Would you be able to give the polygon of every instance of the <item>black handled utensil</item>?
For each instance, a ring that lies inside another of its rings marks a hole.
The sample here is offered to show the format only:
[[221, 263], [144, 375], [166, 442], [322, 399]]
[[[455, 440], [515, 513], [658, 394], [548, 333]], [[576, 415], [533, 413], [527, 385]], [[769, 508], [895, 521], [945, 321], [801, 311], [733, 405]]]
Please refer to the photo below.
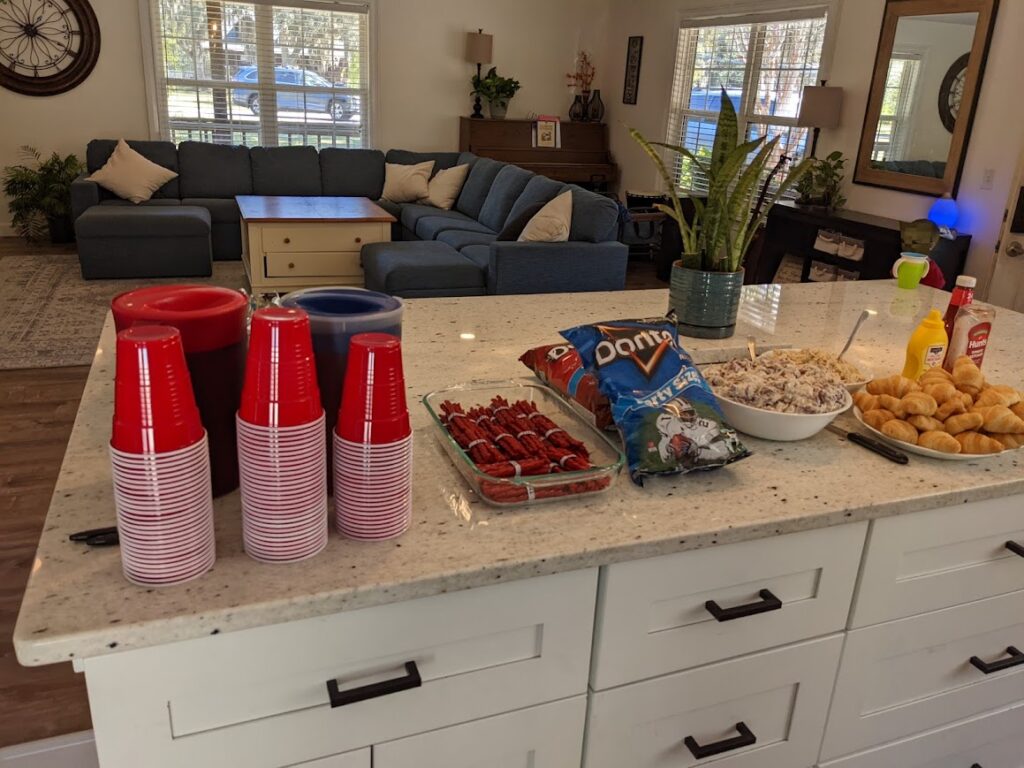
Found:
[[861, 446], [880, 455], [893, 462], [903, 465], [909, 464], [909, 457], [903, 452], [889, 445], [858, 432], [847, 431], [833, 424], [829, 424], [826, 429], [846, 439], [850, 442]]
[[119, 538], [116, 526], [101, 528], [91, 529], [73, 533], [68, 537], [70, 541], [78, 543], [84, 543], [90, 546], [113, 546], [119, 544]]

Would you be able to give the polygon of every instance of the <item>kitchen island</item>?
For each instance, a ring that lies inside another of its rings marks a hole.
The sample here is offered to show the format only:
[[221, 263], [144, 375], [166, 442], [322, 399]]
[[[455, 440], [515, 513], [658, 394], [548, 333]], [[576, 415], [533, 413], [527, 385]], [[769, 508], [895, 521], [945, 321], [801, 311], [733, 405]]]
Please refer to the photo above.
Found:
[[[218, 562], [206, 577], [175, 588], [143, 589], [123, 580], [117, 551], [69, 543], [68, 533], [115, 522], [107, 454], [113, 385], [113, 323], [104, 328], [50, 508], [13, 639], [19, 659], [26, 666], [72, 661], [86, 673], [102, 766], [208, 764], [355, 766], [393, 766], [469, 766], [475, 748], [534, 755], [537, 768], [580, 764], [584, 712], [590, 695], [587, 765], [692, 765], [688, 734], [696, 745], [738, 739], [722, 766], [805, 768], [818, 763], [854, 768], [889, 765], [877, 757], [850, 763], [880, 746], [904, 768], [929, 749], [939, 727], [1000, 735], [1024, 727], [1024, 666], [982, 673], [966, 661], [972, 654], [991, 661], [1024, 640], [1024, 559], [1002, 545], [1024, 541], [1024, 452], [960, 463], [917, 458], [900, 467], [826, 432], [797, 444], [744, 439], [755, 455], [721, 470], [632, 485], [624, 473], [607, 494], [520, 509], [490, 508], [471, 493], [440, 448], [420, 400], [427, 392], [457, 383], [528, 376], [517, 357], [530, 347], [559, 341], [557, 330], [581, 323], [663, 314], [665, 290], [590, 294], [409, 300], [403, 330], [406, 381], [415, 437], [413, 525], [396, 541], [366, 544], [333, 537], [324, 554], [291, 566], [259, 564], [242, 553], [238, 493], [216, 500]], [[888, 282], [746, 287], [735, 338], [721, 341], [682, 340], [699, 363], [742, 354], [748, 334], [762, 346], [820, 346], [838, 351], [862, 308], [877, 310], [852, 347], [855, 361], [882, 376], [900, 369], [908, 335], [931, 306], [944, 309], [949, 295], [926, 287], [903, 292]], [[1024, 316], [1000, 310], [983, 367], [990, 380], [1024, 386]], [[977, 639], [956, 670], [964, 679], [914, 665], [937, 646], [958, 654]], [[414, 661], [420, 687], [370, 698], [367, 680], [398, 677]], [[357, 681], [361, 699], [331, 707], [325, 679]], [[722, 622], [703, 610], [707, 601], [753, 606], [742, 620]], [[895, 655], [911, 670], [906, 696], [884, 679]], [[675, 715], [687, 722], [666, 747], [656, 721]], [[677, 685], [699, 698], [671, 709]], [[781, 610], [757, 603], [766, 589], [782, 600]], [[908, 737], [931, 742], [899, 751]], [[887, 631], [906, 646], [894, 654]], [[753, 701], [744, 722], [742, 701]]]

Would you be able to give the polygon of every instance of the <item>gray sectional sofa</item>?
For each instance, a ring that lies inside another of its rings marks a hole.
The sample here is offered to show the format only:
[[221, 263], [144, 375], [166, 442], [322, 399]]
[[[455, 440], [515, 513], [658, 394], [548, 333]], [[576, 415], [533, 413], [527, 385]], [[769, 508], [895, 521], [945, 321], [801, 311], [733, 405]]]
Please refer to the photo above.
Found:
[[[249, 148], [190, 142], [128, 141], [135, 151], [180, 174], [139, 206], [120, 199], [81, 176], [72, 185], [72, 203], [83, 278], [187, 276], [209, 274], [212, 261], [241, 258], [240, 219], [235, 194], [359, 196], [379, 201], [397, 220], [392, 229], [392, 242], [365, 246], [362, 255], [367, 287], [405, 296], [442, 296], [496, 293], [527, 293], [623, 289], [628, 249], [616, 241], [618, 208], [613, 200], [573, 186], [573, 213], [569, 243], [525, 243], [497, 239], [505, 224], [561, 193], [567, 186], [518, 167], [467, 153], [326, 149], [318, 151], [311, 147]], [[434, 159], [436, 171], [467, 162], [472, 166], [455, 206], [449, 211], [415, 203], [398, 204], [382, 199], [386, 163], [410, 164]], [[86, 152], [88, 174], [102, 166], [115, 147], [115, 140], [93, 140]]]

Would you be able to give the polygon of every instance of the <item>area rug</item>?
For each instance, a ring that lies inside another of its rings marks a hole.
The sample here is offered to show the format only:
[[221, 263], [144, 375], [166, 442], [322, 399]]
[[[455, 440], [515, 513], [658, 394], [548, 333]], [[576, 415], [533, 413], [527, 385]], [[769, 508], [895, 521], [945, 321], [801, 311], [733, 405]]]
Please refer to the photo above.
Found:
[[13, 254], [0, 257], [0, 369], [49, 368], [90, 364], [111, 298], [119, 293], [145, 285], [182, 282], [211, 284], [232, 288], [248, 286], [241, 261], [214, 262], [212, 278], [169, 279], [82, 280], [76, 254]]

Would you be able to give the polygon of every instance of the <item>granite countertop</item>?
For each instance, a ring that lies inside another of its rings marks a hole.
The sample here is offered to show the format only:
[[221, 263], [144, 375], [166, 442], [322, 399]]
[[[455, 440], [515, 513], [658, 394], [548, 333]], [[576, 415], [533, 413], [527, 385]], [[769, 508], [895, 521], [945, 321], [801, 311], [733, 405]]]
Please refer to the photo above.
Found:
[[[43, 665], [524, 578], [1024, 492], [1024, 454], [967, 462], [943, 462], [913, 456], [908, 467], [898, 466], [826, 432], [800, 443], [773, 443], [745, 437], [754, 456], [718, 471], [652, 480], [640, 489], [623, 473], [609, 493], [514, 510], [489, 507], [471, 493], [440, 448], [420, 399], [431, 390], [470, 381], [528, 376], [517, 357], [529, 347], [559, 341], [557, 330], [580, 323], [663, 314], [667, 304], [666, 290], [605, 293], [409, 300], [403, 329], [408, 393], [415, 434], [414, 520], [408, 534], [391, 542], [358, 543], [333, 534], [326, 551], [309, 561], [286, 565], [260, 564], [242, 553], [238, 492], [217, 500], [217, 563], [204, 578], [177, 587], [148, 589], [131, 585], [122, 576], [117, 548], [90, 548], [67, 541], [71, 532], [115, 523], [107, 449], [112, 405], [113, 329], [107, 319], [41, 537], [14, 636], [18, 659], [24, 665]], [[854, 359], [880, 375], [901, 369], [906, 340], [917, 322], [932, 305], [944, 311], [949, 294], [922, 287], [910, 293], [885, 282], [747, 287], [735, 337], [724, 341], [683, 340], [700, 363], [736, 355], [751, 334], [763, 345], [820, 345], [837, 351], [863, 308], [880, 312], [864, 326], [853, 349]], [[1024, 386], [1024, 355], [1017, 345], [1024, 336], [1024, 315], [1000, 309], [984, 366], [991, 380]]]

